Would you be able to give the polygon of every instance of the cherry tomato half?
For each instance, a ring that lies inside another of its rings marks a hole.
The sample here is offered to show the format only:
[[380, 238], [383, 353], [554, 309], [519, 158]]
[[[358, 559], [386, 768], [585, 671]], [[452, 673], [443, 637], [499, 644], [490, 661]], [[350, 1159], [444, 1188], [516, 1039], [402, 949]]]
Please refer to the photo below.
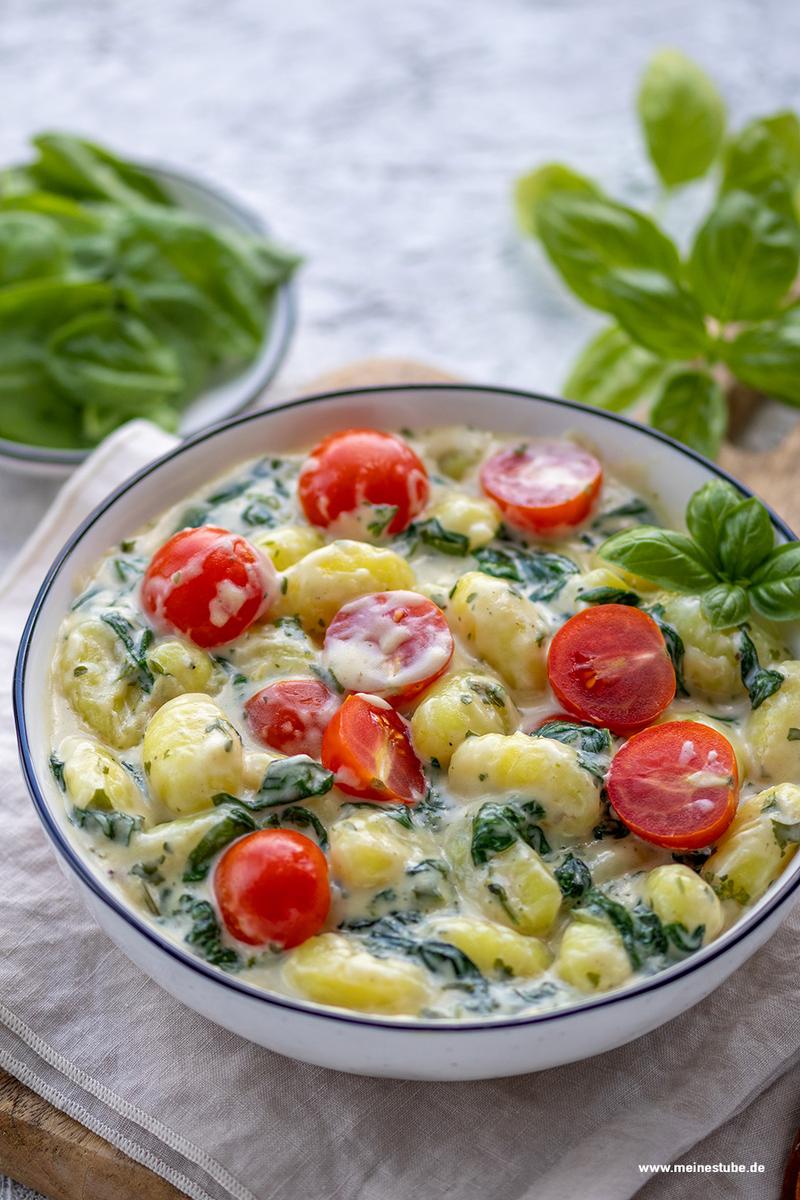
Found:
[[674, 697], [676, 686], [675, 672], [662, 635], [654, 620], [640, 609], [617, 604], [607, 604], [583, 610], [570, 618], [557, 632], [551, 644], [548, 657], [548, 673], [550, 684], [558, 700], [569, 712], [586, 721], [609, 728], [615, 734], [628, 735], [649, 724], [663, 712]]
[[269, 559], [242, 537], [220, 527], [203, 526], [177, 532], [154, 555], [144, 576], [141, 594], [143, 607], [157, 625], [177, 630], [200, 647], [214, 647], [236, 639], [259, 617], [265, 614], [277, 596], [279, 588], [277, 572]]
[[563, 526], [575, 526], [585, 519], [601, 487], [603, 476], [601, 464], [593, 455], [580, 447], [568, 442], [543, 441], [525, 444], [503, 450], [491, 457], [483, 466], [480, 474], [481, 484], [487, 495], [497, 503], [509, 523], [536, 534], [547, 533]]
[[322, 761], [324, 766], [335, 773], [337, 786], [344, 792], [366, 799], [415, 805], [425, 796], [426, 784], [422, 764], [415, 754], [406, 722], [388, 703], [377, 697], [355, 695], [347, 698], [330, 723], [323, 738]]
[[620, 818], [631, 831], [648, 842], [678, 850], [690, 850], [714, 844], [733, 820], [738, 801], [738, 770], [734, 751], [727, 739], [714, 729], [693, 721], [672, 721], [646, 729], [630, 738], [614, 757], [607, 778], [609, 800]]
[[301, 469], [298, 484], [299, 498], [307, 519], [314, 525], [326, 528], [343, 515], [354, 513], [364, 505], [383, 506], [396, 510], [384, 530], [391, 535], [401, 533], [426, 504], [429, 492], [427, 471], [417, 455], [404, 441], [394, 435], [370, 429], [353, 429], [331, 435], [314, 448]]
[[296, 946], [319, 932], [327, 917], [330, 906], [330, 892], [327, 861], [319, 847], [310, 839], [295, 831], [268, 828], [250, 833], [232, 843], [223, 853], [214, 872], [213, 888], [223, 922], [233, 936], [250, 945], [272, 944], [284, 948]]
[[395, 703], [407, 701], [420, 693], [443, 673], [451, 660], [454, 648], [453, 638], [443, 613], [432, 601], [414, 592], [399, 590], [362, 596], [343, 606], [328, 627], [324, 640], [323, 661], [345, 690], [378, 695]]
[[247, 719], [254, 736], [264, 744], [288, 755], [306, 754], [317, 761], [320, 756], [324, 731], [339, 706], [338, 698], [320, 679], [283, 679], [267, 686], [249, 698], [245, 705]]

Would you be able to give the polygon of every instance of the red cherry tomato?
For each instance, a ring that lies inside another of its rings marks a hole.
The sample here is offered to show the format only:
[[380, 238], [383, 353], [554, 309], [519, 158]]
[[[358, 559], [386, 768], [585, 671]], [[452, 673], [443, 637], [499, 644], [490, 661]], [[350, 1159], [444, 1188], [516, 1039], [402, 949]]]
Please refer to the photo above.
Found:
[[429, 492], [428, 477], [422, 461], [408, 445], [395, 435], [368, 429], [353, 429], [329, 436], [313, 449], [301, 470], [298, 484], [299, 498], [306, 516], [312, 524], [326, 528], [341, 516], [353, 513], [363, 506], [386, 506], [397, 509], [385, 529], [390, 535], [402, 532], [426, 504]]
[[508, 521], [522, 529], [538, 534], [547, 533], [560, 527], [577, 525], [587, 516], [602, 484], [603, 475], [601, 463], [587, 451], [571, 443], [545, 441], [526, 444], [503, 450], [491, 457], [483, 466], [480, 474], [481, 484], [487, 495], [497, 503]]
[[692, 850], [715, 843], [733, 819], [738, 804], [738, 771], [734, 751], [727, 739], [714, 729], [693, 721], [674, 721], [648, 728], [630, 738], [614, 757], [607, 778], [609, 800], [620, 818], [631, 831], [646, 841], [671, 849]]
[[675, 674], [662, 634], [653, 619], [638, 608], [615, 604], [607, 604], [583, 610], [573, 616], [558, 630], [551, 644], [548, 657], [548, 675], [551, 686], [558, 700], [569, 712], [590, 723], [606, 727], [616, 734], [630, 734], [649, 724], [662, 713], [674, 697], [676, 686]]
[[241, 536], [213, 525], [179, 531], [155, 553], [144, 576], [141, 594], [143, 606], [156, 625], [176, 630], [201, 647], [214, 647], [236, 639], [259, 617], [265, 614], [278, 594], [278, 576], [271, 561]]
[[344, 605], [328, 627], [324, 640], [323, 660], [343, 688], [349, 691], [377, 695], [396, 703], [408, 701], [420, 693], [444, 672], [452, 658], [454, 643], [444, 613], [431, 601], [415, 592], [399, 591], [368, 594]]
[[356, 695], [347, 698], [328, 726], [323, 739], [322, 764], [335, 773], [337, 786], [344, 792], [366, 799], [415, 805], [425, 796], [426, 784], [422, 766], [413, 749], [407, 724], [399, 714], [384, 701], [376, 697]]
[[307, 837], [291, 830], [269, 829], [255, 831], [233, 842], [223, 853], [214, 873], [213, 888], [225, 928], [237, 939], [251, 945], [273, 944], [283, 948], [296, 946], [319, 932], [326, 920], [330, 906], [330, 893], [327, 860], [319, 847]]
[[305, 754], [318, 761], [320, 756], [324, 731], [337, 709], [339, 702], [336, 696], [322, 681], [314, 679], [284, 679], [269, 685], [250, 697], [245, 705], [245, 712], [252, 732], [259, 741], [287, 755]]

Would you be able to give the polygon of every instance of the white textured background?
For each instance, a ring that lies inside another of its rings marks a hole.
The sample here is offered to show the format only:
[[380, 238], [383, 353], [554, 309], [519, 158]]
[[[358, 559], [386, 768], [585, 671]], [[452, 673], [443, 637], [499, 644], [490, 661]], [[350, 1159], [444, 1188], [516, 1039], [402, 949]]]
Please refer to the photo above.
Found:
[[[300, 280], [300, 323], [279, 383], [282, 395], [318, 372], [363, 354], [406, 354], [430, 360], [477, 379], [556, 391], [571, 357], [593, 324], [513, 230], [508, 193], [514, 175], [544, 159], [559, 157], [598, 177], [617, 195], [649, 206], [655, 201], [654, 183], [643, 157], [631, 103], [638, 73], [651, 50], [666, 44], [682, 47], [713, 72], [728, 100], [733, 120], [800, 102], [800, 4], [792, 0], [539, 0], [225, 0], [0, 0], [0, 162], [20, 159], [30, 132], [55, 126], [97, 137], [128, 155], [163, 160], [194, 169], [262, 209], [278, 232], [309, 258]], [[0, 565], [12, 554], [53, 494], [53, 485], [0, 473]], [[720, 1151], [753, 1146], [769, 1093], [756, 1115], [740, 1117]], [[667, 216], [674, 229], [685, 230], [702, 201], [701, 188], [682, 197]], [[787, 1122], [785, 1094], [777, 1120]]]

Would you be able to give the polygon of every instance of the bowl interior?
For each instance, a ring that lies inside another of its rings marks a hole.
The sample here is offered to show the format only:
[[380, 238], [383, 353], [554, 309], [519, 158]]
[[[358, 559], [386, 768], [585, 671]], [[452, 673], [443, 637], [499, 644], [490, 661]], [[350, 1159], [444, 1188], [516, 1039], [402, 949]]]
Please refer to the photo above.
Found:
[[[328, 433], [351, 426], [368, 425], [384, 429], [420, 428], [459, 423], [528, 436], [561, 436], [571, 431], [590, 441], [610, 469], [629, 476], [633, 468], [659, 502], [665, 517], [679, 525], [689, 496], [697, 487], [723, 473], [692, 452], [651, 431], [613, 415], [556, 400], [498, 389], [415, 385], [395, 388], [363, 390], [309, 398], [245, 417], [199, 435], [124, 483], [76, 533], [53, 565], [34, 606], [22, 642], [15, 683], [15, 695], [23, 759], [37, 810], [59, 852], [99, 897], [174, 953], [175, 948], [125, 907], [86, 860], [72, 849], [61, 796], [49, 771], [49, 673], [58, 627], [82, 580], [106, 549], [199, 487], [240, 462], [256, 456], [300, 449]], [[767, 893], [729, 932], [687, 961], [659, 974], [659, 978], [688, 970], [720, 952], [732, 935], [756, 922], [799, 882], [800, 854]], [[779, 541], [791, 539], [791, 531], [774, 517]], [[186, 953], [183, 958], [206, 973], [217, 973]], [[235, 982], [230, 985], [267, 999], [269, 995]], [[643, 985], [634, 984], [619, 993], [628, 994]]]
[[[294, 286], [290, 283], [278, 289], [272, 307], [270, 328], [255, 359], [240, 372], [207, 388], [188, 405], [181, 417], [179, 432], [185, 438], [212, 424], [232, 416], [253, 402], [274, 376], [287, 350], [294, 323]], [[146, 169], [178, 205], [217, 224], [240, 232], [262, 236], [267, 233], [267, 227], [261, 216], [211, 184], [170, 168], [147, 165]], [[0, 457], [6, 467], [30, 474], [65, 475], [88, 456], [90, 450], [60, 450], [28, 445], [0, 438]]]

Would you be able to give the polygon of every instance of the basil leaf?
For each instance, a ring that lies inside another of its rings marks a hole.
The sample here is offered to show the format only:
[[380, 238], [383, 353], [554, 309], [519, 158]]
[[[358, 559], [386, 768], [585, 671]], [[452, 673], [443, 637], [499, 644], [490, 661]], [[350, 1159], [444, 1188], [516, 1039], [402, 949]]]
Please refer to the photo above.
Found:
[[720, 531], [719, 556], [724, 573], [732, 580], [746, 579], [767, 558], [774, 546], [775, 539], [774, 530], [768, 511], [758, 499], [752, 497], [742, 501], [726, 515]]
[[800, 618], [800, 542], [791, 542], [775, 548], [754, 572], [749, 592], [751, 602], [756, 611], [771, 620], [791, 620]]
[[208, 901], [196, 899], [186, 893], [179, 900], [179, 911], [188, 913], [192, 921], [191, 927], [185, 938], [186, 942], [192, 946], [199, 955], [211, 964], [230, 970], [237, 970], [242, 964], [238, 954], [234, 949], [223, 945], [221, 939], [221, 930], [212, 906]]
[[322, 795], [330, 791], [334, 783], [334, 774], [318, 763], [305, 756], [300, 755], [274, 761], [269, 764], [257, 796], [247, 806], [255, 810], [291, 803], [313, 796]]
[[675, 672], [676, 682], [676, 695], [685, 697], [689, 695], [683, 671], [685, 648], [683, 640], [675, 627], [666, 620], [663, 605], [657, 604], [646, 610], [657, 625], [662, 635]]
[[189, 854], [182, 878], [184, 882], [200, 881], [206, 878], [212, 859], [231, 842], [246, 833], [255, 829], [255, 823], [250, 815], [241, 808], [231, 810], [220, 822], [211, 827]]
[[540, 203], [537, 213], [537, 230], [547, 255], [568, 286], [591, 307], [612, 311], [613, 306], [607, 285], [608, 273], [617, 268], [644, 268], [677, 277], [680, 267], [678, 252], [671, 240], [645, 215], [603, 196], [586, 196], [573, 193], [557, 192], [545, 197]]
[[70, 813], [70, 820], [78, 828], [102, 832], [108, 839], [127, 846], [133, 833], [142, 827], [142, 817], [103, 807], [91, 807], [83, 808], [73, 807]]
[[678, 532], [651, 526], [640, 526], [619, 532], [601, 544], [597, 552], [600, 557], [669, 590], [686, 593], [702, 592], [713, 586], [716, 580], [707, 558], [689, 536]]
[[757, 198], [742, 191], [731, 191], [719, 201], [697, 233], [689, 259], [688, 279], [694, 293], [706, 311], [723, 321], [754, 320], [773, 315], [796, 276], [800, 254], [800, 232], [794, 214], [783, 214]]
[[740, 333], [733, 341], [719, 343], [727, 365], [737, 378], [755, 389], [793, 404], [800, 405], [800, 311], [791, 309], [786, 315], [773, 321], [765, 321]]
[[474, 556], [481, 572], [527, 586], [529, 597], [534, 600], [549, 600], [557, 596], [570, 576], [579, 572], [580, 568], [574, 561], [562, 555], [541, 551], [527, 550], [509, 543], [501, 543], [476, 551]]
[[642, 80], [637, 105], [649, 154], [665, 187], [675, 187], [701, 177], [709, 170], [720, 149], [725, 127], [725, 105], [713, 81], [693, 62], [678, 50], [664, 49], [651, 58]]
[[135, 674], [138, 683], [144, 692], [151, 693], [154, 683], [154, 676], [146, 658], [146, 653], [153, 640], [153, 632], [148, 628], [137, 631], [127, 619], [118, 612], [110, 611], [101, 614], [101, 620], [112, 629], [122, 643]]
[[628, 333], [613, 324], [604, 329], [589, 342], [576, 361], [563, 387], [564, 397], [598, 407], [619, 412], [648, 396], [665, 371], [665, 363], [631, 340]]
[[554, 876], [565, 898], [576, 900], [581, 899], [592, 886], [591, 874], [585, 862], [568, 852], [562, 863], [554, 870]]
[[327, 829], [314, 812], [304, 807], [298, 806], [290, 806], [277, 813], [273, 813], [263, 827], [281, 828], [287, 825], [302, 829], [313, 829], [321, 849], [327, 849], [328, 843]]
[[702, 310], [694, 297], [680, 284], [666, 274], [654, 270], [634, 269], [611, 271], [603, 281], [609, 309], [620, 324], [634, 340], [655, 354], [668, 359], [683, 359], [706, 353], [708, 341]]
[[741, 627], [736, 639], [740, 664], [741, 677], [750, 699], [752, 709], [756, 710], [767, 698], [779, 690], [786, 678], [781, 672], [764, 668], [760, 664], [756, 648], [745, 627]]
[[686, 370], [670, 376], [662, 384], [650, 414], [650, 423], [656, 428], [710, 458], [716, 457], [727, 429], [728, 417], [728, 405], [722, 390], [715, 380], [706, 372]]
[[556, 162], [545, 164], [520, 177], [516, 182], [514, 190], [514, 203], [518, 224], [523, 233], [529, 236], [538, 236], [537, 212], [541, 202], [550, 195], [563, 192], [587, 195], [600, 195], [600, 189], [588, 178], [576, 172], [566, 165]]
[[702, 610], [714, 628], [725, 629], [739, 625], [748, 618], [750, 610], [750, 602], [747, 592], [741, 586], [720, 582], [702, 595]]
[[728, 514], [740, 504], [743, 498], [739, 490], [729, 483], [722, 480], [715, 479], [710, 481], [694, 492], [689, 501], [686, 512], [686, 522], [690, 533], [701, 549], [715, 566], [720, 566], [719, 549], [722, 528]]
[[634, 607], [641, 605], [641, 598], [637, 593], [612, 587], [598, 587], [578, 593], [576, 599], [583, 603], [592, 605], [613, 604], [621, 604]]
[[702, 947], [705, 931], [705, 925], [698, 925], [690, 932], [681, 922], [672, 922], [662, 926], [665, 936], [677, 952], [682, 955], [687, 955], [695, 952]]
[[775, 180], [785, 180], [791, 188], [800, 182], [800, 121], [793, 111], [784, 111], [771, 116], [752, 120], [730, 141], [724, 156], [724, 166], [721, 190], [725, 192], [735, 189], [761, 194], [770, 187]]

